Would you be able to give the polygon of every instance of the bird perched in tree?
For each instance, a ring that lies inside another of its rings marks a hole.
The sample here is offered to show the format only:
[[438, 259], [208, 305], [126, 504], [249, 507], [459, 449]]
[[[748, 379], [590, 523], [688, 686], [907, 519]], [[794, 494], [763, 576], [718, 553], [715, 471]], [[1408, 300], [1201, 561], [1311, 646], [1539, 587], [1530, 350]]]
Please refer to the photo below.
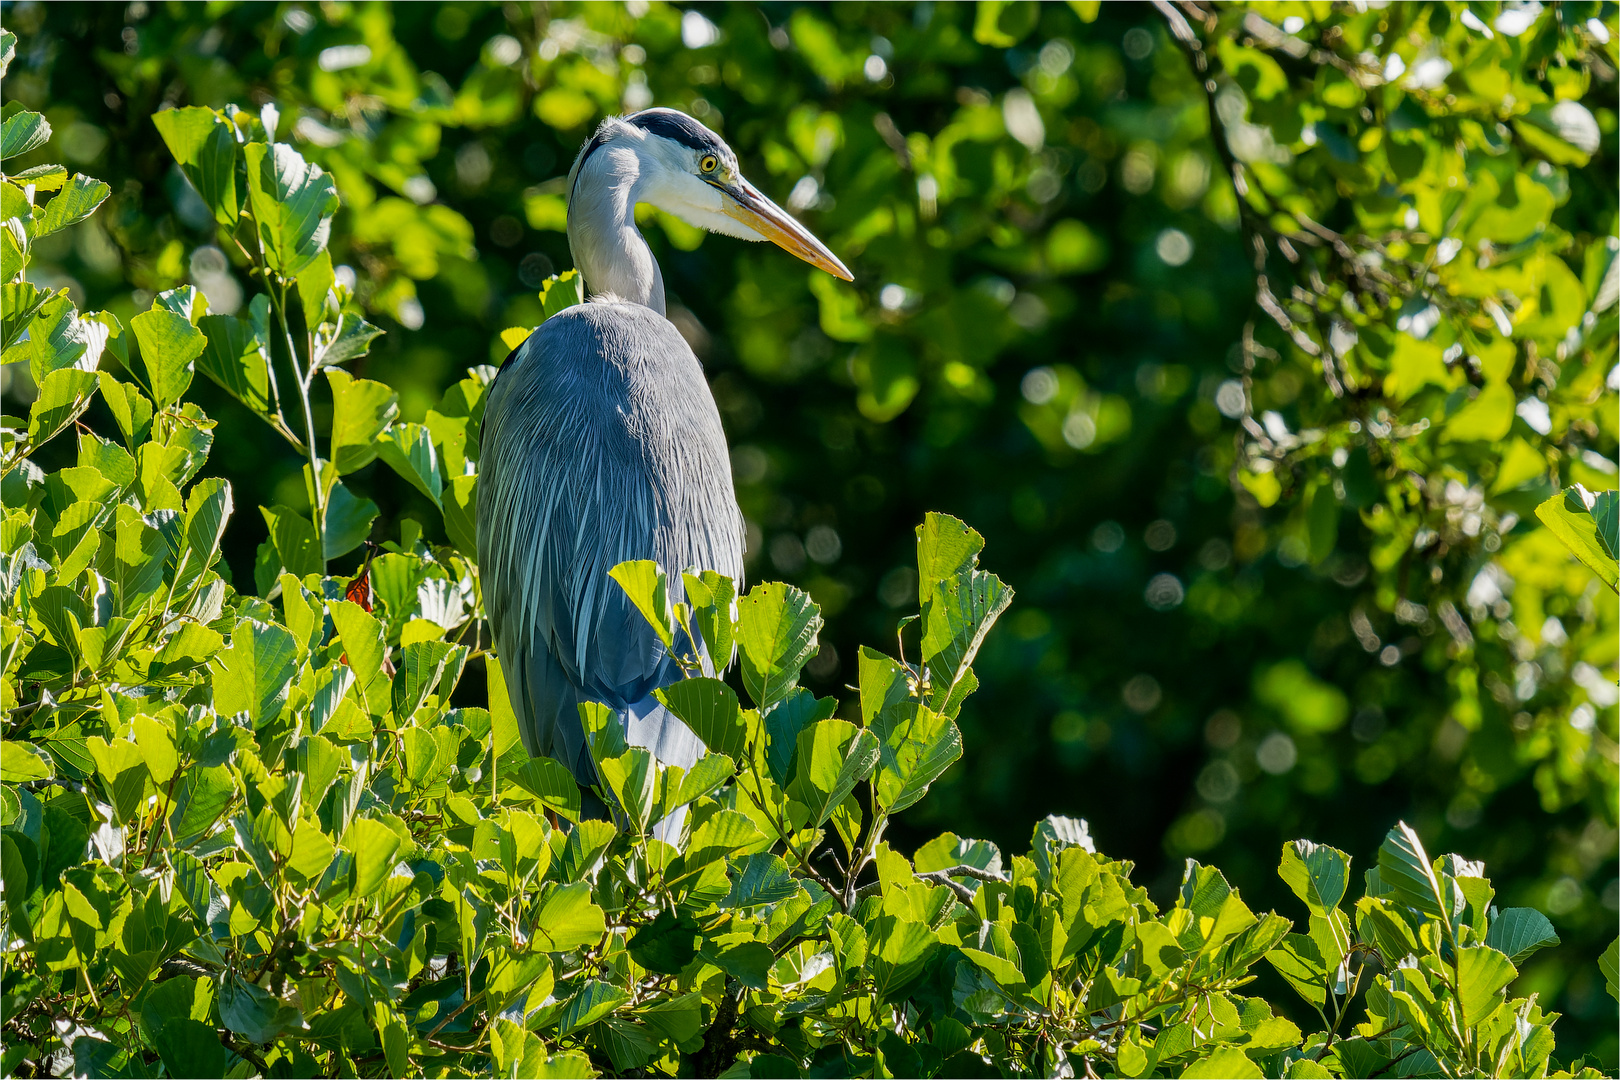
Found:
[[[705, 568], [741, 580], [745, 526], [735, 498], [725, 437], [713, 397], [693, 351], [667, 318], [662, 271], [634, 221], [635, 205], [647, 202], [695, 226], [749, 240], [768, 240], [845, 281], [852, 275], [823, 244], [740, 175], [735, 154], [714, 132], [680, 111], [658, 108], [604, 121], [579, 153], [569, 174], [567, 237], [589, 299], [550, 318], [509, 356], [489, 392], [483, 421], [477, 538], [485, 604], [509, 694], [528, 753], [562, 761], [585, 788], [597, 782], [577, 705], [599, 701], [619, 712], [628, 744], [646, 747], [664, 764], [690, 768], [704, 749], [694, 734], [658, 703], [652, 692], [680, 678], [679, 666], [608, 573], [623, 560], [655, 559], [669, 579], [672, 603], [681, 599], [680, 573]], [[704, 658], [705, 670], [724, 669], [731, 657]]]

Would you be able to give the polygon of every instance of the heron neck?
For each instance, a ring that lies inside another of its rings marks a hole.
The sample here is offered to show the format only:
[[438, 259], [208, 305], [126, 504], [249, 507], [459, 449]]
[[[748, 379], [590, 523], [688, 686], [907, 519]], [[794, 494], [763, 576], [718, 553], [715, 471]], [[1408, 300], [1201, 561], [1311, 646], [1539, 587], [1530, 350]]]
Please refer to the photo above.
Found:
[[572, 253], [590, 295], [609, 294], [623, 301], [640, 304], [664, 315], [666, 310], [662, 274], [657, 262], [635, 223], [634, 212], [645, 177], [640, 156], [630, 147], [604, 145], [589, 155], [577, 174], [568, 207], [568, 235]]

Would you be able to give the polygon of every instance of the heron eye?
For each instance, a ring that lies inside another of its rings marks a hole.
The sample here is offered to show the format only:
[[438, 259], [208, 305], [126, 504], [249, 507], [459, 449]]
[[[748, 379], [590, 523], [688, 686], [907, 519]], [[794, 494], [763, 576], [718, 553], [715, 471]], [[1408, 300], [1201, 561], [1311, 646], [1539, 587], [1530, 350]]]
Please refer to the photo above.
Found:
[[701, 159], [700, 166], [703, 172], [707, 173], [714, 172], [718, 166], [718, 161], [716, 157], [712, 155], [706, 155]]

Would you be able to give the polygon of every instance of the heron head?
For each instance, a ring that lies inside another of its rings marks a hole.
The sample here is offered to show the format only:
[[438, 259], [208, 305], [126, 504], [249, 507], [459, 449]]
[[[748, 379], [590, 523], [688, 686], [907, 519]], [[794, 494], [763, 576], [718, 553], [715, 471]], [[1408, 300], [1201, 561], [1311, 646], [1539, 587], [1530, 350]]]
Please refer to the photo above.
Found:
[[[631, 148], [639, 159], [637, 198], [663, 209], [696, 227], [749, 240], [769, 240], [803, 260], [845, 281], [854, 279], [842, 262], [800, 223], [741, 176], [735, 154], [717, 134], [685, 113], [666, 108], [651, 108], [603, 125], [592, 144]], [[592, 145], [581, 154], [581, 163], [596, 147]]]

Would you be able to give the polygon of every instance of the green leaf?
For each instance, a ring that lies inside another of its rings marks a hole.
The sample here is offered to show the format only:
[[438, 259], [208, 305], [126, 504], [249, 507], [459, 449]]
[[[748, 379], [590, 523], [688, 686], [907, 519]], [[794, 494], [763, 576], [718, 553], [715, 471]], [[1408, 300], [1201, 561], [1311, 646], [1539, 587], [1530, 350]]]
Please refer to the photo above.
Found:
[[99, 372], [97, 376], [103, 397], [124, 439], [126, 447], [133, 452], [148, 437], [153, 413], [152, 403], [136, 387], [119, 381], [108, 372]]
[[1306, 840], [1297, 840], [1283, 845], [1281, 861], [1278, 870], [1279, 876], [1310, 909], [1313, 914], [1324, 916], [1339, 905], [1344, 896], [1348, 881], [1350, 859], [1343, 851]]
[[321, 249], [297, 275], [297, 292], [306, 327], [312, 335], [320, 326], [324, 319], [335, 278], [330, 253]]
[[733, 863], [733, 884], [728, 894], [721, 902], [721, 906], [727, 908], [745, 908], [776, 903], [796, 895], [800, 887], [792, 876], [786, 863], [778, 857], [766, 851], [749, 855], [738, 864]]
[[355, 859], [355, 874], [354, 896], [370, 898], [393, 870], [402, 841], [399, 835], [385, 823], [371, 818], [357, 818], [342, 837], [342, 845]]
[[1608, 945], [1599, 958], [1599, 967], [1605, 980], [1607, 990], [1613, 998], [1620, 1000], [1620, 937]]
[[767, 765], [773, 779], [779, 786], [785, 787], [793, 774], [798, 752], [798, 736], [807, 725], [833, 717], [838, 704], [835, 698], [817, 699], [811, 692], [802, 688], [796, 688], [767, 712], [763, 718], [767, 739]]
[[474, 475], [460, 475], [452, 478], [444, 490], [442, 504], [443, 518], [447, 537], [462, 555], [475, 560], [477, 556], [477, 489], [478, 477]]
[[378, 437], [376, 447], [378, 455], [400, 475], [439, 506], [444, 483], [437, 455], [430, 431], [422, 425], [414, 423], [395, 423]]
[[1540, 949], [1560, 944], [1560, 940], [1550, 921], [1542, 912], [1530, 908], [1515, 907], [1503, 909], [1492, 918], [1484, 942], [1503, 953], [1515, 966]]
[[1394, 899], [1426, 915], [1437, 918], [1443, 917], [1442, 892], [1421, 842], [1414, 830], [1403, 822], [1399, 822], [1388, 834], [1378, 853], [1378, 869], [1382, 883], [1393, 891]]
[[581, 793], [573, 775], [560, 763], [549, 758], [538, 758], [527, 761], [511, 777], [512, 782], [529, 793], [544, 805], [568, 820], [578, 822], [581, 810]]
[[392, 684], [392, 703], [395, 716], [400, 723], [408, 722], [422, 706], [430, 693], [437, 685], [448, 661], [458, 651], [466, 647], [436, 640], [413, 642], [401, 650]]
[[1476, 441], [1499, 442], [1507, 436], [1512, 427], [1517, 401], [1513, 391], [1506, 383], [1491, 382], [1476, 397], [1443, 423], [1441, 427], [1442, 442]]
[[1389, 900], [1367, 895], [1356, 903], [1357, 927], [1362, 940], [1371, 942], [1377, 947], [1387, 966], [1395, 964], [1420, 952], [1420, 946], [1410, 925]]
[[688, 872], [701, 868], [718, 859], [729, 857], [738, 852], [762, 846], [766, 838], [750, 817], [737, 811], [722, 810], [704, 821], [693, 829], [686, 851], [684, 862]]
[[39, 384], [38, 393], [31, 407], [28, 432], [29, 444], [36, 447], [47, 442], [78, 417], [88, 406], [97, 383], [97, 373], [69, 367], [50, 372]]
[[[594, 754], [598, 772], [634, 832], [643, 833], [651, 822], [651, 816], [656, 804], [657, 776], [654, 757], [650, 751], [641, 747], [630, 747], [610, 757], [599, 751]], [[616, 731], [619, 722], [616, 717], [608, 721]]]
[[870, 729], [859, 729], [845, 720], [827, 719], [807, 726], [798, 734], [798, 765], [788, 793], [810, 809], [810, 827], [820, 827], [858, 783], [867, 778], [878, 764], [881, 752], [877, 738]]
[[539, 293], [542, 312], [542, 321], [570, 307], [584, 302], [583, 289], [583, 281], [577, 270], [568, 270], [552, 276], [543, 283]]
[[81, 175], [75, 174], [67, 185], [46, 204], [42, 219], [36, 224], [35, 231], [36, 238], [45, 236], [78, 223], [89, 217], [110, 194], [110, 188], [105, 182]]
[[223, 815], [235, 796], [235, 789], [229, 766], [221, 765], [210, 767], [191, 767], [182, 771], [169, 823], [176, 847], [185, 849], [202, 840]]
[[122, 825], [132, 821], [143, 806], [148, 775], [145, 759], [136, 744], [124, 739], [115, 739], [109, 742], [96, 735], [86, 741], [86, 748], [95, 764], [97, 773], [115, 813], [118, 823]]
[[492, 752], [496, 760], [500, 760], [515, 748], [522, 753], [522, 737], [498, 656], [491, 652], [484, 657], [491, 725]]
[[192, 285], [182, 285], [160, 293], [154, 298], [153, 306], [161, 308], [188, 320], [195, 326], [204, 315], [208, 314], [209, 308], [207, 296]]
[[153, 115], [153, 122], [182, 171], [220, 224], [234, 227], [238, 219], [239, 201], [236, 189], [236, 144], [231, 125], [212, 110], [200, 106], [165, 110]]
[[387, 650], [381, 622], [354, 602], [343, 600], [329, 603], [328, 608], [341, 641], [345, 656], [360, 688], [363, 699], [371, 712], [379, 715], [387, 709], [390, 685], [382, 676], [382, 666]]
[[67, 296], [59, 295], [47, 300], [40, 308], [29, 328], [29, 352], [30, 372], [37, 383], [42, 381], [52, 372], [70, 367], [90, 371], [95, 370], [111, 334], [111, 325], [95, 317], [81, 317]]
[[616, 711], [605, 705], [593, 702], [581, 702], [577, 708], [585, 732], [587, 746], [593, 760], [598, 763], [618, 757], [628, 751], [628, 745], [625, 739], [625, 726]]
[[268, 316], [267, 297], [254, 297], [252, 312], [255, 317], [252, 321], [227, 315], [205, 315], [198, 322], [198, 328], [206, 336], [206, 346], [195, 362], [198, 369], [257, 414], [268, 419], [273, 415], [268, 368], [269, 346], [261, 316]]
[[116, 599], [116, 610], [123, 615], [133, 617], [144, 603], [164, 587], [165, 563], [172, 555], [165, 535], [145, 520], [138, 510], [125, 503], [117, 507], [114, 534], [115, 538], [112, 582]]
[[28, 282], [9, 282], [0, 287], [0, 328], [4, 329], [0, 336], [0, 349], [9, 350], [21, 337], [34, 317], [47, 302], [57, 298], [59, 294], [40, 289]]
[[154, 784], [162, 785], [167, 783], [178, 767], [179, 759], [168, 728], [149, 716], [138, 715], [132, 719], [134, 742], [142, 756]]
[[674, 648], [674, 642], [666, 580], [663, 569], [653, 560], [636, 560], [619, 563], [609, 571], [609, 575], [619, 586], [655, 632], [667, 651]]
[[290, 683], [296, 671], [297, 647], [292, 635], [281, 626], [244, 618], [233, 629], [231, 647], [211, 662], [216, 710], [223, 715], [246, 714], [253, 727], [258, 728], [277, 718], [286, 702]]
[[892, 813], [897, 813], [920, 800], [934, 781], [962, 755], [961, 733], [951, 720], [923, 705], [903, 702], [880, 715], [871, 728], [881, 748], [881, 764], [874, 784], [878, 801]]
[[9, 177], [16, 184], [33, 184], [37, 192], [46, 192], [59, 190], [67, 181], [68, 175], [66, 168], [60, 164], [47, 163], [31, 167]]
[[709, 656], [716, 670], [723, 670], [731, 659], [734, 647], [734, 628], [732, 620], [732, 608], [736, 598], [736, 583], [715, 571], [705, 570], [696, 575], [688, 573], [682, 575], [685, 598], [691, 612], [692, 621], [707, 648]]
[[16, 157], [43, 146], [51, 137], [52, 127], [40, 113], [23, 110], [6, 119], [0, 127], [0, 160]]
[[[1620, 578], [1620, 566], [1612, 550], [1606, 549], [1606, 539], [1592, 511], [1598, 506], [1597, 499], [1577, 483], [1537, 506], [1536, 512], [1543, 524], [1585, 565], [1614, 591]], [[1614, 532], [1616, 504], [1612, 496], [1602, 504], [1606, 518], [1603, 524], [1608, 532]]]
[[[679, 784], [663, 801], [665, 815], [681, 805], [686, 805], [715, 791], [736, 773], [736, 765], [727, 755], [711, 752], [702, 756], [681, 779]], [[677, 774], [666, 769], [664, 779]]]
[[627, 991], [606, 981], [591, 979], [566, 1003], [559, 1018], [559, 1034], [566, 1036], [590, 1026], [608, 1015], [631, 997]]
[[606, 932], [604, 912], [591, 901], [591, 888], [588, 882], [577, 881], [552, 889], [547, 893], [535, 918], [534, 948], [547, 952], [565, 952], [592, 946], [599, 942]]
[[7, 783], [22, 783], [55, 777], [56, 771], [51, 758], [32, 744], [11, 739], [0, 742], [0, 781]]
[[336, 323], [327, 322], [315, 331], [315, 368], [331, 367], [366, 355], [369, 351], [371, 341], [383, 333], [381, 329], [371, 324], [352, 311], [343, 311], [337, 317]]
[[152, 1041], [170, 1076], [181, 1077], [226, 1076], [227, 1052], [219, 1039], [217, 1029], [196, 1019], [183, 1017], [164, 1020]]
[[1590, 510], [1590, 514], [1596, 526], [1598, 538], [1610, 556], [1615, 557], [1620, 551], [1620, 491], [1609, 490], [1595, 494]]
[[741, 673], [745, 687], [759, 709], [766, 710], [784, 697], [796, 684], [800, 670], [816, 651], [818, 634], [822, 626], [819, 607], [803, 591], [781, 583], [773, 582], [756, 586], [738, 602], [737, 638]]
[[1550, 106], [1544, 103], [1533, 104], [1522, 118], [1514, 120], [1514, 128], [1530, 146], [1555, 164], [1585, 166], [1593, 152], [1597, 150], [1599, 127], [1589, 110], [1577, 101], [1565, 100]]
[[758, 941], [747, 941], [727, 948], [714, 957], [714, 963], [744, 986], [757, 991], [769, 990], [769, 974], [775, 959], [768, 945]]
[[699, 677], [681, 680], [654, 692], [658, 700], [692, 730], [710, 751], [723, 754], [735, 761], [745, 761], [749, 757], [746, 742], [747, 729], [735, 691], [718, 679]]
[[955, 518], [930, 512], [917, 530], [919, 591], [922, 614], [922, 657], [930, 672], [936, 710], [946, 700], [951, 689], [971, 665], [989, 629], [1013, 599], [1013, 593], [996, 576], [977, 569], [977, 556], [983, 545], [982, 536]]
[[326, 374], [333, 398], [333, 416], [331, 434], [331, 457], [339, 472], [345, 475], [368, 464], [379, 454], [378, 438], [398, 416], [397, 394], [385, 384], [353, 377], [341, 370], [328, 370]]
[[250, 203], [262, 252], [269, 267], [287, 279], [295, 278], [326, 247], [332, 216], [339, 203], [333, 180], [318, 167], [310, 164], [291, 146], [281, 143], [269, 144], [250, 142], [243, 147], [246, 161]]
[[907, 699], [910, 687], [906, 669], [893, 659], [875, 650], [861, 646], [858, 660], [861, 714], [864, 725], [870, 726], [883, 711]]
[[636, 1015], [654, 1031], [664, 1038], [679, 1044], [686, 1043], [700, 1035], [704, 1029], [703, 1000], [700, 994], [688, 993], [639, 1008]]
[[284, 506], [279, 505], [272, 507], [259, 507], [269, 532], [269, 540], [282, 566], [289, 572], [301, 579], [311, 574], [324, 574], [325, 566], [321, 545], [316, 536], [314, 527], [307, 516]]
[[1230, 1080], [1257, 1080], [1267, 1075], [1259, 1066], [1239, 1049], [1232, 1047], [1219, 1047], [1207, 1056], [1198, 1058], [1179, 1075], [1185, 1080], [1211, 1078]]
[[1471, 1028], [1485, 1020], [1502, 1002], [1502, 991], [1517, 975], [1517, 970], [1505, 954], [1487, 945], [1474, 945], [1457, 949], [1458, 1001], [1461, 1007], [1463, 1027]]
[[242, 979], [233, 973], [228, 973], [221, 979], [219, 991], [219, 1009], [220, 1019], [224, 1026], [251, 1042], [267, 1043], [276, 1038], [285, 1027], [297, 1021], [296, 1010], [283, 1004], [266, 990]]
[[234, 507], [233, 492], [228, 481], [210, 477], [197, 482], [188, 493], [184, 523], [186, 542], [197, 567], [205, 567], [211, 564], [219, 548], [223, 533]]
[[369, 537], [379, 513], [378, 505], [370, 499], [356, 496], [339, 480], [328, 494], [322, 538], [324, 555], [327, 560], [337, 558], [357, 548]]
[[629, 939], [628, 948], [632, 958], [643, 967], [655, 973], [678, 975], [696, 956], [699, 934], [697, 922], [666, 909], [659, 912], [653, 922], [642, 927]]
[[141, 356], [148, 375], [148, 384], [154, 395], [154, 404], [158, 410], [165, 409], [179, 400], [189, 386], [193, 375], [195, 360], [203, 353], [206, 343], [205, 335], [187, 319], [155, 303], [152, 308], [134, 317], [130, 325], [141, 350]]
[[1277, 948], [1265, 954], [1266, 959], [1301, 997], [1319, 1009], [1323, 1007], [1327, 998], [1327, 967], [1315, 942], [1309, 937], [1298, 934], [1288, 934]]

